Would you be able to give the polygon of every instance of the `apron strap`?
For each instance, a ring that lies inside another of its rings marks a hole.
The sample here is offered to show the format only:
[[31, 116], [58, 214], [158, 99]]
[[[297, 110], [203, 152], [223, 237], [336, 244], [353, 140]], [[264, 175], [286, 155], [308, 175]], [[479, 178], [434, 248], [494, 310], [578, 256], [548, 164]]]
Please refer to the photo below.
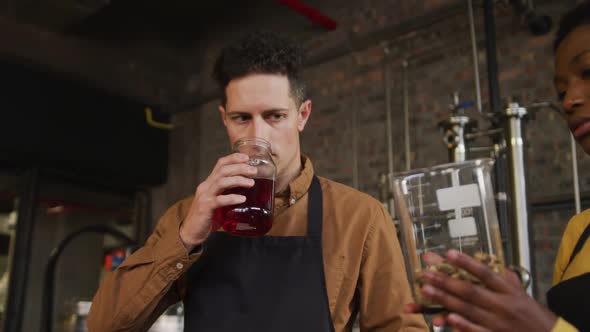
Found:
[[579, 252], [582, 248], [586, 241], [590, 235], [590, 224], [589, 224], [584, 231], [577, 242], [573, 251], [572, 255], [571, 255], [568, 263], [564, 271], [567, 270], [567, 269], [572, 262], [575, 257]]
[[328, 328], [330, 332], [335, 332], [334, 324], [331, 319], [331, 315], [329, 301], [327, 295], [326, 278], [325, 277], [322, 246], [322, 234], [323, 212], [323, 199], [321, 187], [318, 177], [314, 175], [309, 189], [308, 198], [308, 237], [312, 238], [317, 243], [319, 243], [317, 255], [319, 256], [316, 261], [318, 265], [317, 267], [321, 272], [320, 277], [323, 290], [326, 294], [324, 297], [324, 302], [325, 314], [328, 316], [329, 322]]
[[308, 198], [308, 237], [314, 237], [321, 238], [322, 231], [323, 209], [322, 205], [323, 201], [321, 187], [320, 183], [318, 178], [314, 175], [310, 186]]

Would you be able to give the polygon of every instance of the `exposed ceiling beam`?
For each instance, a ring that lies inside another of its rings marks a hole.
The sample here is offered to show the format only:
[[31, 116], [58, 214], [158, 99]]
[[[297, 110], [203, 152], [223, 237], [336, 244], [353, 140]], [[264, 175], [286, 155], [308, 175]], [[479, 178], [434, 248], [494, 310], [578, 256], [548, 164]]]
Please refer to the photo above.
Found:
[[180, 74], [171, 73], [169, 68], [163, 68], [165, 64], [147, 62], [145, 58], [89, 41], [40, 30], [35, 27], [18, 23], [5, 18], [0, 18], [0, 59], [26, 64], [51, 73], [81, 81], [112, 94], [123, 96], [155, 107], [173, 105], [184, 81], [179, 78]]

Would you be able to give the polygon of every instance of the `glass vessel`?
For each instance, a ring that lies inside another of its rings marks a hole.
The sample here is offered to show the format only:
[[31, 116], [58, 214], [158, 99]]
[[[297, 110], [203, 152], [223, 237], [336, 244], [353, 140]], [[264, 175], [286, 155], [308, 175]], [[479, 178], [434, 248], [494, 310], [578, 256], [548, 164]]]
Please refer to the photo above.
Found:
[[238, 187], [225, 190], [222, 194], [236, 194], [243, 195], [247, 198], [244, 203], [236, 205], [223, 207], [216, 210], [213, 221], [216, 225], [220, 225], [225, 231], [237, 236], [261, 236], [267, 233], [271, 229], [273, 222], [274, 192], [274, 187], [276, 175], [276, 167], [273, 161], [271, 151], [271, 146], [269, 142], [259, 138], [252, 137], [240, 139], [234, 144], [233, 151], [246, 154], [250, 157], [248, 164], [257, 168], [257, 173], [253, 178], [255, 182], [254, 186], [249, 188]]
[[449, 249], [454, 249], [472, 256], [488, 265], [497, 272], [504, 273], [504, 259], [499, 226], [490, 174], [494, 163], [493, 159], [485, 158], [427, 168], [395, 175], [393, 181], [393, 186], [396, 214], [399, 220], [400, 240], [406, 264], [409, 279], [412, 284], [416, 303], [421, 305], [427, 313], [442, 311], [442, 307], [429, 302], [421, 296], [422, 274], [425, 269], [433, 270], [476, 283], [480, 282], [468, 273], [445, 262], [443, 258]]

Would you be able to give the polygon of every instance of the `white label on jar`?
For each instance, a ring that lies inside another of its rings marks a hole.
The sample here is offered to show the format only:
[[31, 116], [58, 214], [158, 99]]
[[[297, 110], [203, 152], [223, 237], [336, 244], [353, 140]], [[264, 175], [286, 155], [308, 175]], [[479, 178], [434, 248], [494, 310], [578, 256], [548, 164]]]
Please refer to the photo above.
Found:
[[448, 224], [449, 228], [450, 235], [452, 238], [456, 238], [477, 235], [477, 232], [475, 220], [473, 217], [465, 217], [467, 218], [453, 219], [449, 220]]
[[481, 206], [481, 202], [479, 194], [478, 185], [476, 184], [465, 185], [445, 188], [436, 190], [437, 199], [440, 212], [441, 211], [454, 210], [466, 207], [474, 207]]

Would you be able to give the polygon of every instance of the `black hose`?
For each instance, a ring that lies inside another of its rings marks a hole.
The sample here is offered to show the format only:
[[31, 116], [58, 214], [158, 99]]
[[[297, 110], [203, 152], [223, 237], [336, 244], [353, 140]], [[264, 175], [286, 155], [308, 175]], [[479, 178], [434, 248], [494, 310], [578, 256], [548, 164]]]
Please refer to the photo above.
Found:
[[484, 0], [483, 11], [484, 9], [484, 17], [485, 39], [487, 64], [490, 106], [492, 112], [501, 112], [501, 105], [500, 90], [498, 76], [498, 63], [497, 56], [496, 33], [496, 28], [494, 12], [494, 0]]
[[83, 234], [88, 233], [94, 233], [107, 234], [125, 242], [125, 245], [136, 245], [136, 242], [123, 233], [115, 229], [105, 225], [91, 225], [78, 229], [67, 236], [51, 251], [45, 271], [44, 282], [44, 293], [41, 311], [41, 327], [44, 332], [53, 332], [53, 305], [54, 299], [55, 277], [57, 263], [60, 256], [69, 243], [74, 239]]

